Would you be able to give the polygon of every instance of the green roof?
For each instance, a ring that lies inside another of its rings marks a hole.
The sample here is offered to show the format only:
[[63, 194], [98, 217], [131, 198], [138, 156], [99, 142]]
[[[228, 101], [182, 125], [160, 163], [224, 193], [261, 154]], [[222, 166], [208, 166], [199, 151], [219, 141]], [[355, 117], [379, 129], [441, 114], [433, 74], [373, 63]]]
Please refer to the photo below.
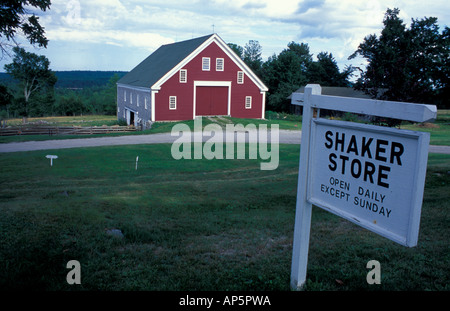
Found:
[[203, 43], [213, 35], [208, 35], [202, 37], [170, 44], [164, 45], [159, 48], [123, 77], [116, 83], [120, 84], [124, 84], [133, 86], [150, 88], [167, 73], [199, 47]]

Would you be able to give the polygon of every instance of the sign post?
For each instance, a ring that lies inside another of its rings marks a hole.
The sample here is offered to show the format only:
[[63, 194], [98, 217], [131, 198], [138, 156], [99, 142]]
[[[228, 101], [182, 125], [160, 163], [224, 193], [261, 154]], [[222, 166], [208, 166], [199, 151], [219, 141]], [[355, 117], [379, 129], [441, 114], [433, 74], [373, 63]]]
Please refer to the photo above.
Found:
[[321, 108], [420, 122], [424, 122], [436, 118], [437, 111], [435, 106], [396, 102], [328, 96], [321, 95], [320, 85], [308, 85], [305, 89], [305, 93], [292, 93], [292, 104], [303, 105], [302, 135], [298, 182], [291, 277], [291, 288], [295, 290], [301, 289], [306, 280], [307, 260], [308, 255], [312, 205], [318, 206], [365, 228], [405, 246], [412, 247], [417, 245], [428, 153], [429, 133], [409, 131], [356, 123], [321, 119], [314, 116], [314, 111], [319, 116]]
[[50, 159], [50, 161], [51, 167], [53, 164], [53, 159], [57, 159], [59, 157], [55, 155], [47, 155], [46, 158]]

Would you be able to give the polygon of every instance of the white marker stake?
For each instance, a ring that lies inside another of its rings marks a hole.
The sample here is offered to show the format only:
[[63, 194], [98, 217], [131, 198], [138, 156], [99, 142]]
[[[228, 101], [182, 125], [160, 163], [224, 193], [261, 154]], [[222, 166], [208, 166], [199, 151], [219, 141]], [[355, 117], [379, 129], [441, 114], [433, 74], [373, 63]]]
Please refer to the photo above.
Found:
[[53, 163], [53, 159], [57, 159], [59, 157], [55, 155], [47, 155], [46, 158], [50, 159], [51, 167]]
[[137, 170], [138, 166], [139, 155], [138, 157], [137, 155], [136, 160], [136, 165], [135, 170]]

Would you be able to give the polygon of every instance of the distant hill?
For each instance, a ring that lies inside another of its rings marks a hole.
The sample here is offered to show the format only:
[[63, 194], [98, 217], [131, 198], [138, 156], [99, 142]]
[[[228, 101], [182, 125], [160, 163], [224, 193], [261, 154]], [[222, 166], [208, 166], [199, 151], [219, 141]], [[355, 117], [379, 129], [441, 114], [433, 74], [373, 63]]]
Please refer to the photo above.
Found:
[[[120, 78], [128, 72], [118, 71], [55, 71], [58, 80], [55, 86], [57, 88], [86, 88], [98, 86], [102, 86], [106, 85], [111, 77], [116, 73]], [[0, 73], [0, 83], [8, 85], [13, 83], [13, 78], [6, 73]]]

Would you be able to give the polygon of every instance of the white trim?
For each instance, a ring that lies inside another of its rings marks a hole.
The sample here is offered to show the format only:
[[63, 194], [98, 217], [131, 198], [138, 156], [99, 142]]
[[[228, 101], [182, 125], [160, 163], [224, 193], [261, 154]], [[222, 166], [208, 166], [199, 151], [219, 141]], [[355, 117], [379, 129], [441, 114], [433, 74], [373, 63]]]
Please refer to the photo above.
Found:
[[117, 83], [117, 86], [123, 88], [139, 91], [145, 92], [149, 92], [150, 94], [151, 90], [150, 88], [142, 87], [131, 86], [126, 84], [121, 84]]
[[154, 122], [155, 122], [155, 94], [158, 93], [158, 90], [153, 90], [152, 88], [151, 93], [151, 121]]
[[[420, 104], [390, 101], [386, 101], [373, 99], [349, 98], [345, 97], [312, 94], [310, 100], [310, 104], [312, 108], [336, 110], [355, 113], [366, 114], [377, 116], [393, 118], [397, 118], [401, 117], [404, 120], [419, 122], [426, 122], [431, 120], [435, 120], [437, 113], [437, 108], [433, 105], [426, 105]], [[293, 92], [291, 96], [291, 104], [298, 105], [303, 105], [305, 94], [303, 93], [297, 93]]]
[[[202, 57], [202, 71], [210, 71], [211, 69], [211, 58], [209, 57]], [[206, 68], [205, 64], [206, 65], [205, 61], [207, 61], [207, 68]]]
[[[176, 110], [177, 108], [177, 96], [169, 96], [169, 110]], [[171, 105], [174, 104], [174, 106], [172, 109]], [[173, 103], [171, 102], [174, 101]]]
[[138, 111], [128, 107], [124, 107], [124, 109], [132, 112], [136, 114], [138, 113]]
[[[244, 84], [245, 73], [242, 71], [237, 71], [237, 84]], [[242, 74], [242, 79], [240, 79], [240, 74]]]
[[126, 119], [127, 125], [132, 125], [130, 122], [131, 121], [131, 117], [130, 113], [132, 112], [134, 115], [134, 122], [133, 124], [135, 127], [137, 124], [138, 112], [135, 110], [131, 109], [127, 107], [125, 107], [124, 110], [125, 117]]
[[[252, 109], [252, 96], [246, 96], [245, 99], [245, 109]], [[249, 103], [249, 106], [246, 105]]]
[[231, 110], [231, 88], [232, 82], [230, 81], [194, 81], [193, 100], [193, 119], [195, 119], [196, 115], [196, 90], [197, 86], [221, 86], [228, 87], [228, 101], [227, 106], [228, 104], [227, 110], [227, 114], [229, 117]]
[[261, 118], [264, 119], [265, 119], [265, 114], [266, 98], [266, 94], [265, 92], [261, 92], [262, 96], [262, 114]]
[[[216, 71], [222, 72], [225, 71], [224, 66], [225, 59], [223, 58], [216, 58]], [[221, 68], [219, 68], [219, 63], [221, 60]]]
[[[187, 69], [181, 69], [179, 72], [179, 82], [182, 83], [187, 83]], [[183, 77], [182, 73], [184, 73], [184, 80], [181, 78]]]
[[175, 74], [199, 54], [208, 46], [214, 41], [236, 65], [258, 86], [261, 92], [267, 92], [268, 90], [267, 86], [261, 81], [245, 63], [217, 34], [214, 34], [183, 60], [157, 81], [151, 88], [153, 90], [160, 90], [161, 86], [170, 78]]

